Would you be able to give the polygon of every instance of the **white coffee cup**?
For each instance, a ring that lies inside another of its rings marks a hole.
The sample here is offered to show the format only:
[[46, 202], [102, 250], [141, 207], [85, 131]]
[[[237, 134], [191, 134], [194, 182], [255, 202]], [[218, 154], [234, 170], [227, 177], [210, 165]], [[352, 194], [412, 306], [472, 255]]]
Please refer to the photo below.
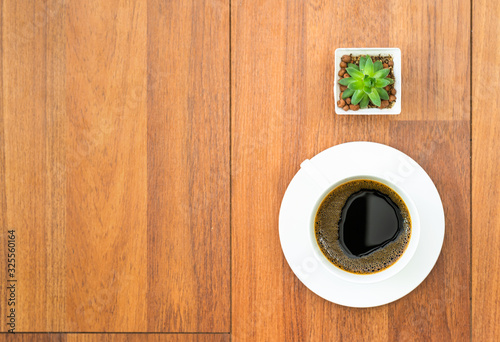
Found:
[[[420, 222], [417, 208], [409, 196], [398, 186], [390, 181], [390, 180], [371, 175], [353, 175], [331, 184], [328, 183], [307, 159], [301, 166], [319, 186], [325, 189], [317, 198], [316, 203], [311, 210], [309, 223], [310, 239], [313, 249], [315, 258], [329, 271], [333, 273], [337, 276], [345, 280], [356, 283], [373, 283], [385, 280], [393, 276], [403, 269], [409, 262], [413, 256], [417, 248], [420, 235]], [[397, 193], [404, 201], [409, 211], [411, 220], [411, 233], [409, 242], [403, 254], [391, 266], [373, 274], [357, 274], [345, 271], [336, 266], [327, 259], [323, 254], [316, 240], [314, 223], [317, 211], [324, 198], [335, 188], [340, 185], [350, 181], [363, 179], [376, 181], [385, 184]]]

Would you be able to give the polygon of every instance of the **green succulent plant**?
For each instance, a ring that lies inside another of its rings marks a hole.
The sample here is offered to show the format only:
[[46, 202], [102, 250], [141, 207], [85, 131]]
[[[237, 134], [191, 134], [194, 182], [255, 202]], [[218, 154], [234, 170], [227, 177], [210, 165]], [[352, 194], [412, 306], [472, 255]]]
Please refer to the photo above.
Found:
[[388, 100], [389, 96], [384, 87], [394, 83], [393, 79], [387, 77], [390, 71], [390, 68], [384, 69], [381, 61], [377, 61], [373, 64], [371, 57], [367, 55], [360, 58], [359, 66], [351, 63], [349, 63], [346, 70], [350, 77], [344, 78], [339, 81], [340, 84], [349, 87], [343, 92], [342, 99], [345, 99], [351, 96], [351, 103], [355, 105], [359, 104], [361, 108], [366, 108], [370, 101], [376, 106], [381, 106], [381, 100]]

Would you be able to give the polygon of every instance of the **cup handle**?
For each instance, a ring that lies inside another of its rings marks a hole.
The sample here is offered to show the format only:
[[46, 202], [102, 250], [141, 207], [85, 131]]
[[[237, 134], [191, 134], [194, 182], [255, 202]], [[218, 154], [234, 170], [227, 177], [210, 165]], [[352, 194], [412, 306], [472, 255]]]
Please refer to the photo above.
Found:
[[317, 184], [321, 191], [322, 190], [323, 190], [331, 185], [331, 183], [323, 173], [308, 159], [307, 159], [302, 162], [300, 166], [313, 181]]

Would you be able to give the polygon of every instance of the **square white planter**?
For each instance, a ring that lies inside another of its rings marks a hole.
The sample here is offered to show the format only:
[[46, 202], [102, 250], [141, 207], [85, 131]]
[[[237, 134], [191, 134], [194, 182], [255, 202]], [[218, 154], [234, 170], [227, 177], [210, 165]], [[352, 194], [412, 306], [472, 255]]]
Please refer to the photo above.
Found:
[[[339, 48], [335, 50], [335, 83], [334, 87], [335, 105], [335, 110], [336, 114], [345, 115], [393, 115], [401, 113], [401, 101], [402, 97], [401, 86], [401, 50], [398, 48]], [[393, 57], [394, 64], [393, 71], [395, 78], [394, 87], [397, 91], [396, 95], [397, 99], [392, 108], [378, 109], [380, 108], [370, 108], [360, 109], [356, 111], [351, 110], [346, 111], [336, 105], [339, 98], [340, 92], [340, 86], [338, 83], [341, 58], [344, 55], [350, 55], [351, 53], [353, 56], [364, 55], [376, 56], [379, 55], [389, 55]]]

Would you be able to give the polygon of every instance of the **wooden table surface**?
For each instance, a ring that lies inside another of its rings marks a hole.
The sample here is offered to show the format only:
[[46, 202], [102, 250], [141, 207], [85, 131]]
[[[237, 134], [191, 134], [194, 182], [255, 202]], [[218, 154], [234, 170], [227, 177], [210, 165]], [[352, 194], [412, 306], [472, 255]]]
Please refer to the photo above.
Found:
[[[15, 230], [15, 287], [16, 335], [1, 333], [0, 341], [403, 341], [498, 341], [500, 337], [500, 171], [500, 114], [495, 105], [500, 105], [500, 2], [481, 0], [359, 1], [127, 0], [2, 0], [1, 4], [0, 209], [0, 332], [8, 332], [8, 230]], [[354, 309], [327, 302], [307, 289], [293, 274], [282, 254], [278, 233], [278, 213], [283, 193], [302, 161], [335, 144], [358, 140], [384, 143], [407, 153], [427, 171], [441, 193], [446, 219], [446, 234], [440, 258], [427, 279], [410, 294], [391, 304], [369, 309]], [[337, 116], [334, 112], [334, 50], [339, 47], [398, 47], [402, 50], [403, 108], [399, 116]]]

